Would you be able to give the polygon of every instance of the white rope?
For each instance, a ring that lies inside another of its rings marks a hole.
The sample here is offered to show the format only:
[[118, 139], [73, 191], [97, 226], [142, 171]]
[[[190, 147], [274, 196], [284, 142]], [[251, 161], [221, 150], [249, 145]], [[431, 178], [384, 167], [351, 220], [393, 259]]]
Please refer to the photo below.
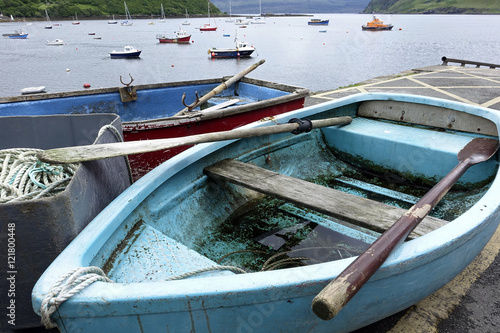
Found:
[[246, 271], [238, 267], [234, 266], [212, 266], [210, 267], [204, 268], [175, 276], [164, 280], [165, 281], [169, 281], [183, 279], [196, 275], [206, 272], [213, 271], [218, 271], [216, 270], [222, 271], [226, 270], [242, 274], [247, 273]]
[[48, 294], [43, 298], [41, 306], [41, 320], [47, 330], [56, 327], [56, 324], [52, 321], [50, 317], [64, 301], [65, 301], [88, 286], [97, 281], [108, 282], [112, 282], [99, 267], [92, 266], [90, 267], [82, 267], [72, 270], [55, 282]]
[[73, 164], [53, 165], [39, 161], [36, 156], [41, 149], [21, 148], [0, 150], [0, 203], [29, 200], [48, 196], [52, 196], [62, 191], [66, 188], [66, 182], [71, 179], [78, 167], [78, 164]]

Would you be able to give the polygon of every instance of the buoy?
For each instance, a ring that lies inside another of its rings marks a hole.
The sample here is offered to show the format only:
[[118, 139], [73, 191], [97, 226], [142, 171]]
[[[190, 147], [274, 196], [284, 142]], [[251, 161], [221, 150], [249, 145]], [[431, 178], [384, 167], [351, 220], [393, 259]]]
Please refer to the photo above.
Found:
[[88, 83], [86, 83], [82, 86], [85, 88], [89, 88], [92, 86]]
[[402, 28], [399, 28], [399, 30], [402, 30]]
[[171, 66], [172, 67], [174, 67], [173, 63]]

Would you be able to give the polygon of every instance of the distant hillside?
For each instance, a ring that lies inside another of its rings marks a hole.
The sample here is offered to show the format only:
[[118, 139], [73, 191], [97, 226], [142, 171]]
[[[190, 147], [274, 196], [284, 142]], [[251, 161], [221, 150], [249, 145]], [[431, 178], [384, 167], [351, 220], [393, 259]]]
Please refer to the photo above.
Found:
[[[124, 0], [21, 0], [0, 0], [0, 10], [4, 17], [11, 15], [16, 18], [45, 17], [45, 8], [48, 11], [51, 18], [71, 17], [77, 14], [79, 18], [102, 16], [110, 16], [114, 14], [117, 18], [121, 15], [125, 15]], [[159, 16], [162, 3], [167, 16], [183, 16], [187, 10], [190, 15], [207, 15], [207, 0], [126, 0], [127, 6], [132, 16], [147, 16], [154, 15]], [[212, 3], [211, 7], [214, 14], [220, 14], [220, 11]]]
[[500, 1], [484, 0], [372, 0], [363, 12], [366, 13], [398, 13], [433, 14], [459, 14], [472, 13], [477, 14], [500, 13]]
[[[271, 13], [308, 13], [312, 14], [317, 13], [358, 13], [362, 12], [371, 0], [262, 0], [262, 14]], [[231, 3], [231, 10], [233, 14], [259, 14], [259, 0], [211, 0], [212, 3], [218, 7], [221, 11], [229, 13], [229, 3]]]

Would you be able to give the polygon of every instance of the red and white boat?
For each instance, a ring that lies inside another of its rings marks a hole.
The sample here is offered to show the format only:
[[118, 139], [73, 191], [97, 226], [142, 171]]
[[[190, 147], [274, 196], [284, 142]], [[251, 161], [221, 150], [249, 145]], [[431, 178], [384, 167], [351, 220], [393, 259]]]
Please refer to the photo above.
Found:
[[187, 44], [190, 42], [191, 34], [190, 34], [185, 31], [181, 29], [181, 30], [177, 31], [175, 35], [176, 36], [167, 36], [164, 34], [159, 34], [155, 37], [159, 40], [159, 43], [172, 43]]
[[[217, 27], [215, 26], [211, 26], [210, 23], [210, 1], [208, 1], [208, 19], [209, 23], [205, 24], [204, 26], [197, 28], [201, 31], [216, 31], [217, 29]], [[215, 21], [214, 22], [215, 24]]]

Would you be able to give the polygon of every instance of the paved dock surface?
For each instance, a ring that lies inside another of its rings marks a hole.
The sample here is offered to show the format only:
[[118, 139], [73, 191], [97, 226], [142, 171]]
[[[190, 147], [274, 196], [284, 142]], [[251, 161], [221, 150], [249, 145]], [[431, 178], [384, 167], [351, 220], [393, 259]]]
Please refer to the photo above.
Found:
[[[385, 332], [398, 333], [425, 332], [462, 333], [466, 332], [483, 333], [495, 333], [500, 331], [500, 228], [482, 252], [461, 274], [448, 284], [414, 306], [381, 321], [356, 331], [356, 333], [380, 333]], [[437, 65], [373, 79], [341, 89], [313, 93], [306, 101], [306, 106], [313, 105], [359, 93], [377, 92], [414, 94], [446, 99], [500, 110], [500, 69]]]

